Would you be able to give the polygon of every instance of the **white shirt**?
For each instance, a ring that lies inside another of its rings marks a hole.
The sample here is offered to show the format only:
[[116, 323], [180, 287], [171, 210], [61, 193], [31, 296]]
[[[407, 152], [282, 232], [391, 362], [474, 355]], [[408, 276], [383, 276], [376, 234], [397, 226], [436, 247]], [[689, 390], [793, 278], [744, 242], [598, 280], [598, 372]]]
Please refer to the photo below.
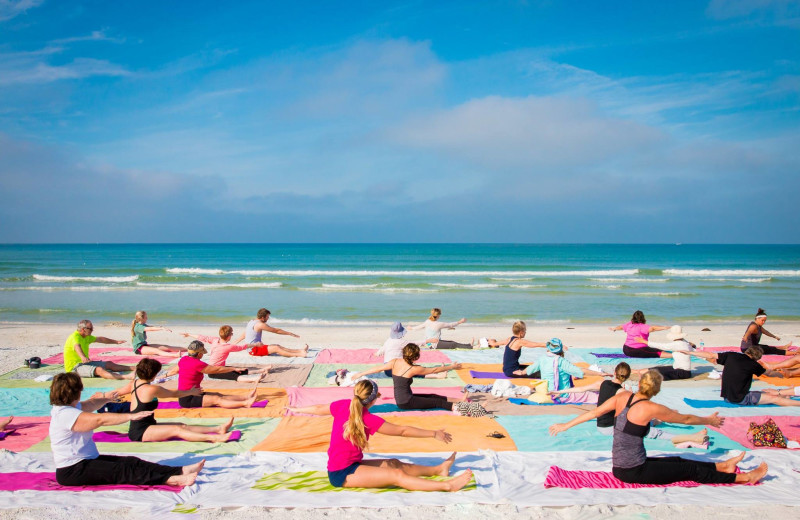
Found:
[[[666, 351], [685, 350], [689, 351], [693, 350], [690, 343], [685, 340], [676, 340], [668, 343], [658, 343], [650, 341], [648, 342], [648, 346]], [[673, 352], [673, 368], [691, 371], [692, 367], [691, 356], [686, 354]]]
[[377, 351], [377, 355], [384, 354], [384, 364], [394, 359], [398, 359], [403, 357], [403, 350], [405, 346], [411, 342], [407, 335], [397, 339], [391, 338], [387, 339], [381, 348]]
[[53, 406], [51, 410], [51, 420], [49, 428], [50, 443], [56, 467], [62, 468], [71, 466], [83, 460], [97, 458], [99, 454], [96, 445], [92, 439], [93, 431], [83, 432], [74, 432], [72, 428], [81, 412], [80, 403], [76, 407], [68, 406]]
[[418, 330], [424, 327], [425, 331], [425, 340], [432, 339], [441, 340], [441, 331], [444, 329], [454, 328], [460, 324], [457, 322], [447, 322], [433, 321], [429, 319], [423, 323], [413, 327], [409, 327], [409, 330]]

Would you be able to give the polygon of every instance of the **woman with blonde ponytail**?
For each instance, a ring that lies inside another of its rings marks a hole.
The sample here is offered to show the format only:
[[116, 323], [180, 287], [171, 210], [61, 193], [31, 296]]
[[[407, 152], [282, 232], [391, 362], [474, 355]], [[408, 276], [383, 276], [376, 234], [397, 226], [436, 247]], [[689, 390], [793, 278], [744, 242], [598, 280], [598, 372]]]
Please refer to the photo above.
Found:
[[333, 421], [327, 467], [331, 485], [346, 488], [382, 488], [395, 486], [414, 491], [459, 491], [472, 479], [472, 471], [468, 469], [456, 477], [441, 481], [420, 478], [428, 476], [449, 476], [451, 468], [455, 461], [456, 452], [437, 466], [426, 466], [403, 462], [396, 459], [363, 459], [363, 451], [367, 446], [369, 437], [376, 433], [395, 436], [419, 438], [433, 438], [448, 444], [453, 437], [443, 430], [430, 430], [393, 424], [376, 415], [370, 414], [369, 409], [380, 396], [377, 384], [370, 380], [362, 380], [355, 385], [353, 399], [336, 401], [328, 405], [317, 405], [299, 408], [288, 408], [290, 412], [317, 415], [333, 415]]
[[473, 337], [472, 343], [461, 343], [441, 339], [441, 331], [444, 329], [453, 329], [467, 321], [464, 317], [455, 322], [443, 322], [439, 321], [442, 311], [438, 308], [432, 308], [428, 319], [424, 322], [418, 325], [409, 327], [409, 330], [416, 330], [425, 329], [425, 341], [424, 345], [428, 348], [443, 349], [470, 349], [475, 348], [476, 344]]
[[131, 324], [132, 344], [134, 348], [134, 353], [138, 355], [156, 355], [166, 357], [180, 357], [186, 350], [186, 348], [156, 344], [149, 344], [147, 341], [147, 332], [158, 331], [163, 331], [172, 332], [171, 330], [164, 327], [151, 326], [147, 324], [147, 313], [141, 310], [136, 312], [134, 319]]

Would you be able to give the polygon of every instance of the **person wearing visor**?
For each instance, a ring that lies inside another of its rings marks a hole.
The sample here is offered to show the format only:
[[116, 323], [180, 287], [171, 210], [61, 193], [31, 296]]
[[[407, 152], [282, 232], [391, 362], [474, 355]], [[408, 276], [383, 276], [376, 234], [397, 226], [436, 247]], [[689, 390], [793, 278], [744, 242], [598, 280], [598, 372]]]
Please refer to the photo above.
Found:
[[[181, 358], [176, 367], [178, 375], [178, 391], [186, 391], [196, 388], [200, 388], [205, 374], [215, 374], [231, 372], [241, 372], [246, 369], [226, 366], [214, 366], [201, 361], [206, 350], [202, 342], [196, 340], [191, 342], [187, 348], [188, 355]], [[179, 398], [178, 402], [182, 408], [202, 408], [209, 407], [234, 408], [251, 407], [256, 399], [258, 380], [251, 393], [245, 396], [235, 395], [226, 395], [218, 393], [203, 392], [198, 395], [187, 395]], [[167, 374], [174, 375], [174, 369]]]
[[433, 438], [444, 443], [450, 443], [453, 437], [444, 430], [429, 430], [391, 423], [368, 411], [380, 395], [377, 384], [370, 380], [362, 380], [355, 385], [353, 399], [336, 401], [328, 405], [322, 404], [299, 408], [287, 408], [290, 412], [317, 415], [333, 415], [333, 424], [328, 452], [328, 473], [331, 486], [347, 488], [383, 488], [395, 486], [414, 491], [457, 491], [465, 487], [472, 477], [472, 472], [469, 468], [459, 475], [445, 480], [431, 480], [420, 477], [433, 476], [448, 477], [456, 456], [456, 452], [437, 466], [427, 466], [403, 462], [397, 459], [363, 459], [363, 451], [367, 446], [369, 437], [377, 433], [394, 436], [420, 438]]

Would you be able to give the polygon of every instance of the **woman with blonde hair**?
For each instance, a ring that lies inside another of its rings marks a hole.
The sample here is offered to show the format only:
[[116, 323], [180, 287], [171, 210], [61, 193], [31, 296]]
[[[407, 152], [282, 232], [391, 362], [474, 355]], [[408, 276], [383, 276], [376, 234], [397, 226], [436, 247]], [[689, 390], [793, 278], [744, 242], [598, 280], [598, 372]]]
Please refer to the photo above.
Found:
[[736, 466], [744, 458], [744, 451], [739, 456], [717, 463], [691, 460], [678, 457], [647, 457], [643, 440], [650, 430], [650, 422], [655, 419], [665, 422], [693, 425], [721, 426], [725, 419], [716, 412], [706, 417], [680, 413], [650, 400], [660, 391], [663, 379], [660, 373], [654, 370], [650, 370], [641, 377], [637, 394], [626, 391], [619, 392], [594, 410], [585, 413], [566, 423], [553, 424], [550, 428], [551, 435], [555, 435], [577, 425], [599, 417], [609, 412], [614, 412], [614, 435], [612, 449], [612, 473], [618, 479], [627, 483], [664, 485], [676, 482], [688, 481], [709, 484], [756, 483], [767, 474], [767, 464], [763, 463], [751, 471], [736, 474]]
[[469, 468], [458, 476], [439, 481], [420, 478], [428, 476], [448, 476], [455, 460], [456, 452], [437, 466], [427, 466], [403, 462], [397, 459], [363, 459], [363, 452], [371, 435], [377, 433], [401, 437], [432, 438], [448, 444], [453, 437], [444, 430], [428, 430], [409, 426], [393, 424], [376, 415], [370, 414], [369, 409], [380, 395], [377, 384], [370, 380], [362, 380], [355, 385], [353, 399], [336, 401], [328, 405], [317, 405], [299, 408], [288, 408], [291, 412], [318, 415], [332, 415], [333, 421], [327, 465], [330, 484], [336, 487], [353, 488], [384, 488], [394, 486], [414, 491], [459, 491], [471, 480], [472, 472]]
[[149, 344], [147, 341], [147, 332], [158, 331], [162, 331], [173, 332], [165, 327], [155, 327], [147, 324], [147, 315], [146, 311], [141, 310], [136, 312], [135, 317], [131, 324], [131, 328], [132, 344], [134, 348], [134, 353], [138, 355], [157, 355], [167, 357], [180, 357], [186, 350], [185, 348], [158, 344]]
[[412, 327], [408, 327], [409, 330], [417, 330], [424, 329], [425, 333], [425, 345], [427, 348], [442, 349], [470, 349], [474, 348], [473, 343], [461, 343], [441, 339], [441, 331], [444, 329], [453, 329], [467, 321], [464, 317], [455, 322], [442, 322], [438, 321], [442, 313], [441, 309], [437, 308], [433, 308], [428, 319], [421, 324]]

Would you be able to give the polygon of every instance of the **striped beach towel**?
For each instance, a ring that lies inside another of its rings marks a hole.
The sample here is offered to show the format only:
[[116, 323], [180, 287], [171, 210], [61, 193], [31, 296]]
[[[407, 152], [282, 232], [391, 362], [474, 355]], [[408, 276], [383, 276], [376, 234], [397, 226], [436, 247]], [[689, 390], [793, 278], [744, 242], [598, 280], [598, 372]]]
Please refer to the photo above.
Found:
[[[330, 484], [327, 473], [319, 471], [309, 471], [300, 473], [289, 473], [281, 472], [266, 474], [256, 482], [252, 489], [267, 490], [286, 490], [303, 491], [315, 493], [326, 492], [354, 491], [375, 493], [398, 492], [411, 492], [401, 488], [392, 487], [388, 488], [347, 488], [335, 487]], [[477, 487], [474, 476], [462, 491], [475, 490]], [[433, 480], [444, 480], [445, 477], [434, 476], [426, 478]]]
[[613, 476], [612, 472], [590, 471], [576, 471], [568, 470], [555, 466], [551, 466], [546, 477], [544, 484], [545, 488], [558, 487], [569, 489], [582, 489], [586, 488], [597, 489], [626, 489], [672, 487], [697, 487], [702, 485], [719, 486], [727, 486], [739, 484], [702, 484], [690, 481], [677, 482], [669, 484], [632, 484], [623, 482]]

